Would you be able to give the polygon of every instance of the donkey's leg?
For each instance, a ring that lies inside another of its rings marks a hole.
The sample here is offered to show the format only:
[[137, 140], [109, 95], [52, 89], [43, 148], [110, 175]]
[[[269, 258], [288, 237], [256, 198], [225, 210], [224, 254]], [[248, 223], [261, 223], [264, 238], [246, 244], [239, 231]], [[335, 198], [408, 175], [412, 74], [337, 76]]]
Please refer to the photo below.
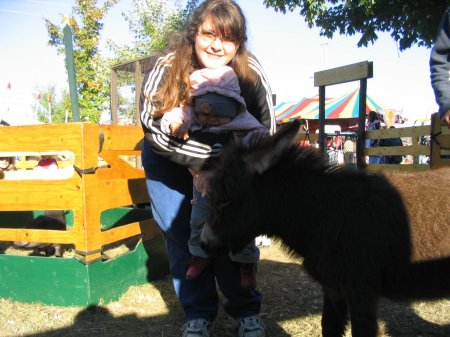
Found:
[[357, 295], [355, 293], [349, 301], [349, 308], [351, 324], [352, 333], [352, 337], [376, 337], [378, 332], [377, 311], [378, 298], [374, 296], [369, 292], [362, 292]]
[[340, 337], [344, 336], [346, 326], [348, 321], [347, 310], [347, 305], [345, 301], [341, 298], [336, 298], [331, 296], [328, 292], [324, 291], [324, 296], [322, 319], [321, 323], [322, 327], [322, 333], [323, 337]]

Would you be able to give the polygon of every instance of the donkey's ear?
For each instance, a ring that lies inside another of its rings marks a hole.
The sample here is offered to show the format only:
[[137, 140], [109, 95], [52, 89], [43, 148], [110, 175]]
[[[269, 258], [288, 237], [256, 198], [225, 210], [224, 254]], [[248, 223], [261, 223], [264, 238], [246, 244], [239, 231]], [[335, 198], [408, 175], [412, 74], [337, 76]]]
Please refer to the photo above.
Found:
[[265, 142], [261, 142], [260, 146], [255, 147], [251, 152], [245, 155], [244, 159], [250, 172], [261, 174], [277, 163], [283, 154], [298, 138], [300, 123], [297, 119], [292, 122], [284, 124], [280, 129]]

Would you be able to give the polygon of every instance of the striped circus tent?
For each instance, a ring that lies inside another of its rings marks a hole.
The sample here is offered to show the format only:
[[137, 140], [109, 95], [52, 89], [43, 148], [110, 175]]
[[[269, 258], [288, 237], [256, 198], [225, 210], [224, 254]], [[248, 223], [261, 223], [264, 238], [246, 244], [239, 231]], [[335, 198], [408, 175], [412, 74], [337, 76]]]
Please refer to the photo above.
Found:
[[[311, 98], [304, 98], [296, 103], [281, 103], [277, 106], [275, 108], [276, 119], [278, 123], [286, 122], [292, 119], [319, 119], [319, 97], [318, 95]], [[351, 92], [336, 98], [325, 98], [325, 119], [351, 118], [358, 118], [359, 114], [359, 88]], [[379, 112], [384, 109], [370, 97], [367, 94], [366, 105], [366, 113], [372, 110]]]

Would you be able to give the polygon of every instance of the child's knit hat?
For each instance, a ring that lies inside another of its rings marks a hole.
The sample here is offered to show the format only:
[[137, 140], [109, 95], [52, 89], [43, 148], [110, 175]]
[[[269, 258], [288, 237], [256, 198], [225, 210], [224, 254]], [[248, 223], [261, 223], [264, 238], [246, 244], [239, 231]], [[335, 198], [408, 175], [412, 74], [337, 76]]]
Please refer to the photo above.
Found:
[[233, 119], [238, 114], [240, 105], [235, 99], [212, 92], [211, 92], [198, 96], [193, 97], [193, 109], [195, 113], [203, 113], [210, 114], [215, 116], [226, 117]]
[[204, 68], [193, 72], [190, 77], [191, 85], [191, 96], [194, 112], [205, 112], [220, 116], [234, 118], [240, 112], [246, 110], [245, 101], [241, 95], [238, 79], [233, 69], [227, 65], [219, 68], [213, 69]]

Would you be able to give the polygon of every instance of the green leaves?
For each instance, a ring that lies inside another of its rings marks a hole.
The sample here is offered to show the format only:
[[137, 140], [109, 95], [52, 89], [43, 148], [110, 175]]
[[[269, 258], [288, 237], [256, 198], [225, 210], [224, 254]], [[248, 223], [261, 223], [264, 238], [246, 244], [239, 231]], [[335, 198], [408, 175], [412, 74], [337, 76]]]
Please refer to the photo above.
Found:
[[359, 47], [374, 43], [378, 38], [377, 32], [390, 32], [391, 36], [399, 44], [399, 48], [402, 52], [414, 45], [432, 47], [441, 17], [448, 6], [448, 1], [434, 0], [400, 0], [396, 1], [390, 0], [321, 0], [317, 1], [309, 0], [264, 0], [265, 5], [283, 13], [287, 11], [293, 12], [298, 10], [310, 27], [315, 26], [320, 28], [320, 34], [331, 39], [336, 32], [342, 35], [353, 35], [360, 34], [360, 39], [357, 44]]
[[[199, 0], [188, 0], [185, 9], [181, 4], [181, 0], [133, 0], [130, 12], [123, 15], [134, 38], [129, 44], [121, 46], [110, 41], [106, 42], [115, 56], [109, 59], [101, 55], [99, 43], [103, 26], [103, 20], [108, 11], [120, 0], [106, 0], [100, 7], [97, 0], [75, 0], [75, 5], [72, 10], [72, 16], [68, 19], [73, 35], [74, 62], [76, 71], [77, 89], [81, 121], [99, 122], [102, 112], [109, 110], [110, 92], [110, 65], [149, 55], [167, 46], [171, 35], [181, 29], [187, 21], [187, 17], [198, 4]], [[49, 34], [49, 45], [56, 47], [60, 55], [65, 55], [63, 36], [63, 25], [58, 25], [48, 20], [44, 20]], [[134, 109], [126, 107], [121, 111], [128, 111], [124, 114], [134, 113]], [[46, 115], [42, 114], [44, 120]], [[70, 111], [70, 101], [68, 107]], [[134, 106], [134, 102], [130, 103]]]
[[[107, 13], [110, 8], [120, 0], [111, 0], [103, 2], [103, 6], [97, 7], [97, 0], [76, 0], [76, 5], [70, 18], [69, 23], [73, 33], [74, 62], [76, 71], [77, 88], [80, 110], [80, 117], [81, 121], [99, 122], [102, 111], [109, 108], [109, 61], [101, 56], [99, 50], [99, 40], [103, 24], [101, 21]], [[50, 39], [49, 44], [57, 47], [60, 54], [64, 54], [63, 27], [46, 20], [46, 24]]]

